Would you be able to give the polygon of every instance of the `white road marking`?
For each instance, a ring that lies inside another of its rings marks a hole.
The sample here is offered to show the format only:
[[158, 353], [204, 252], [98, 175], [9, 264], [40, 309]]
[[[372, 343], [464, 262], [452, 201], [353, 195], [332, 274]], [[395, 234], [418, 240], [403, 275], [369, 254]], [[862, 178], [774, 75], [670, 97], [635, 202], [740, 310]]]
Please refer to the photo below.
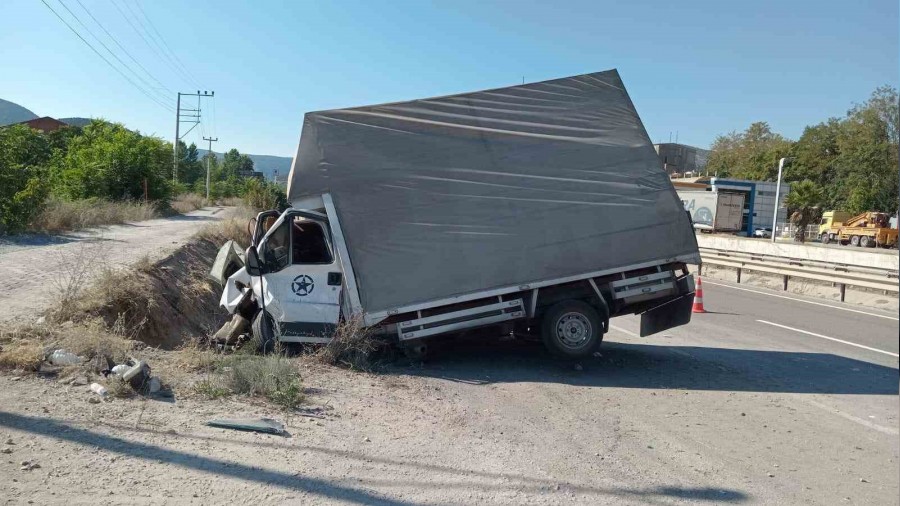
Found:
[[737, 290], [745, 291], [762, 295], [791, 300], [830, 308], [852, 312], [866, 315], [898, 321], [900, 318], [896, 317], [863, 311], [845, 307], [838, 306], [812, 301], [791, 297], [738, 287], [726, 284], [718, 283], [710, 281], [704, 281], [703, 284], [707, 284], [725, 287]]
[[632, 337], [640, 337], [638, 334], [620, 327], [610, 324], [609, 327], [610, 329], [618, 331]]
[[898, 354], [883, 350], [878, 349], [855, 343], [811, 332], [763, 320], [755, 320], [758, 322], [793, 331], [845, 344], [872, 351], [877, 352], [895, 357], [900, 357]]
[[806, 402], [823, 410], [830, 412], [848, 420], [883, 433], [886, 434], [896, 436], [900, 435], [900, 430], [890, 427], [886, 427], [855, 416], [832, 407], [818, 402], [811, 399], [802, 399]]

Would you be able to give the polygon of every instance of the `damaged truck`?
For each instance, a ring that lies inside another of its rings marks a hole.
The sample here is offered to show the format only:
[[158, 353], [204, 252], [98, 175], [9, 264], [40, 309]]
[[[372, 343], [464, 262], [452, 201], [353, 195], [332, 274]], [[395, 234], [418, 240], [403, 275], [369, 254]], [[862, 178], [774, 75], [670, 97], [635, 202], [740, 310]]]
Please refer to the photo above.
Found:
[[552, 354], [574, 358], [590, 355], [599, 347], [613, 317], [639, 313], [642, 337], [690, 322], [694, 283], [686, 265], [701, 262], [693, 229], [616, 69], [531, 84], [404, 102], [307, 113], [288, 182], [289, 209], [264, 211], [252, 222], [250, 247], [243, 253], [230, 243], [221, 250], [212, 274], [225, 284], [220, 303], [235, 316], [227, 331], [249, 328], [264, 348], [276, 342], [327, 343], [337, 325], [352, 318], [372, 331], [395, 340], [412, 357], [423, 357], [430, 339], [488, 328], [500, 335], [538, 335]]

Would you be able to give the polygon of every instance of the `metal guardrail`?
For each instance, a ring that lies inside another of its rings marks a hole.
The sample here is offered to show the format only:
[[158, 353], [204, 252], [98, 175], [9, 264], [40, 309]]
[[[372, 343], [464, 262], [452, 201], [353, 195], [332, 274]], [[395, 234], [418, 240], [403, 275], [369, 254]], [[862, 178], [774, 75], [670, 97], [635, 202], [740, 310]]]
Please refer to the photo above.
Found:
[[782, 287], [786, 292], [790, 278], [797, 278], [831, 283], [839, 288], [841, 301], [844, 301], [846, 287], [851, 286], [879, 290], [890, 293], [900, 293], [898, 285], [898, 271], [894, 270], [819, 261], [740, 252], [710, 248], [700, 248], [701, 258], [704, 264], [716, 265], [736, 269], [736, 282], [740, 283], [743, 270], [782, 276]]

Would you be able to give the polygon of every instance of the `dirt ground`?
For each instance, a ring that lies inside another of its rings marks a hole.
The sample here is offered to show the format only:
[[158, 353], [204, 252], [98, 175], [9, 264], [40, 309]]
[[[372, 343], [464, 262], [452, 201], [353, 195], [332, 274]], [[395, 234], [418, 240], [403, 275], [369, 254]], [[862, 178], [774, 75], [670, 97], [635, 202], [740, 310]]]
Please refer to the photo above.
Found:
[[0, 322], [11, 321], [22, 323], [35, 320], [41, 312], [49, 306], [58, 295], [60, 284], [82, 275], [88, 279], [102, 266], [115, 268], [132, 264], [145, 257], [154, 260], [162, 258], [187, 243], [196, 232], [208, 223], [219, 221], [226, 213], [226, 208], [215, 207], [198, 210], [182, 215], [52, 236], [28, 235], [0, 239], [0, 304], [4, 309], [0, 314]]
[[[0, 442], [6, 454], [0, 455], [0, 494], [7, 504], [161, 504], [261, 503], [266, 504], [684, 504], [688, 503], [821, 504], [888, 504], [897, 494], [897, 439], [890, 426], [896, 426], [896, 370], [859, 363], [870, 379], [814, 381], [785, 364], [749, 358], [719, 335], [717, 348], [696, 348], [698, 339], [685, 329], [650, 343], [617, 326], [600, 356], [575, 365], [551, 360], [538, 344], [523, 342], [468, 343], [425, 365], [394, 361], [373, 374], [309, 364], [301, 367], [307, 399], [301, 410], [290, 415], [251, 399], [204, 400], [176, 388], [175, 400], [116, 400], [93, 405], [86, 386], [64, 386], [52, 379], [0, 375]], [[270, 417], [287, 423], [288, 437], [207, 428], [203, 423], [217, 417]], [[822, 410], [848, 409], [830, 392], [858, 392], [855, 408], [877, 416], [879, 433]], [[150, 360], [161, 361], [174, 352], [158, 351]], [[25, 461], [41, 467], [22, 471]]]

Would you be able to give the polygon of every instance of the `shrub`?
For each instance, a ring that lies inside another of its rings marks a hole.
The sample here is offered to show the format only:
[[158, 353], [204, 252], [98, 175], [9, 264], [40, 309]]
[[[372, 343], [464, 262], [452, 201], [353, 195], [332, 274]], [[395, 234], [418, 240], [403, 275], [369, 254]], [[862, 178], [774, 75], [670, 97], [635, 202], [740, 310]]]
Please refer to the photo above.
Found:
[[284, 209], [288, 207], [287, 198], [285, 192], [279, 185], [262, 180], [253, 178], [247, 180], [245, 187], [244, 198], [245, 203], [251, 208], [260, 210], [279, 209]]
[[377, 343], [373, 338], [370, 329], [364, 325], [361, 316], [356, 316], [339, 323], [332, 337], [331, 341], [318, 350], [316, 357], [320, 362], [331, 365], [343, 365], [353, 369], [368, 370], [371, 365], [371, 356], [377, 348]]
[[25, 228], [34, 215], [40, 211], [49, 191], [47, 166], [51, 153], [50, 145], [42, 134], [23, 125], [17, 125], [0, 129], [0, 234], [18, 232]]
[[261, 396], [286, 409], [294, 409], [302, 403], [304, 397], [299, 373], [293, 361], [279, 354], [260, 356], [245, 354], [237, 354], [226, 358], [220, 363], [221, 385], [236, 394], [243, 394], [253, 396]]

